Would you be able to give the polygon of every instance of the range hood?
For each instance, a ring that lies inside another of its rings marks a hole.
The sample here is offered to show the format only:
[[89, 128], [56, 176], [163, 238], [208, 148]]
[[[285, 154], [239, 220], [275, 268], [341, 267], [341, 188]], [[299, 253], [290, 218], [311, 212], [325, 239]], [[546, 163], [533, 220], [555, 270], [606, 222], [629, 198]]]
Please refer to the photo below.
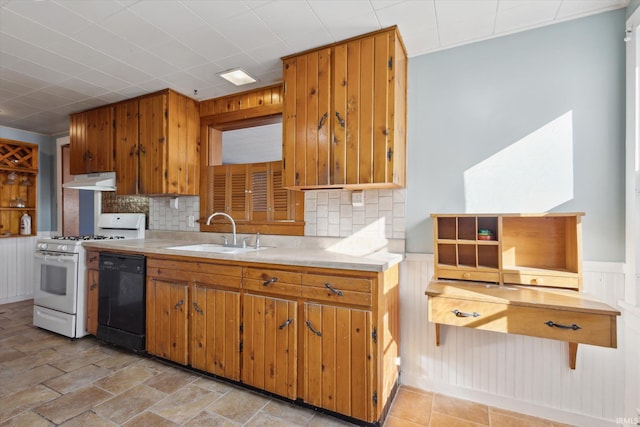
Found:
[[99, 191], [115, 191], [116, 188], [115, 183], [115, 172], [102, 172], [100, 173], [95, 173], [75, 175], [73, 181], [63, 184], [63, 188]]

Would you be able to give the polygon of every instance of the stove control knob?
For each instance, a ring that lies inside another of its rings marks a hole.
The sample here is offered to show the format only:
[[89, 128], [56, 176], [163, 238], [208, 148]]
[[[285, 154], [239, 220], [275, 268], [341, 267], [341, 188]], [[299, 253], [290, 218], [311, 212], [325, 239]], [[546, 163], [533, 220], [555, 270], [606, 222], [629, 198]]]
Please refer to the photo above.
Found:
[[66, 246], [68, 245], [59, 245], [58, 248], [58, 250], [65, 251], [66, 251], [68, 247]]
[[45, 243], [40, 243], [37, 245], [39, 249], [47, 249], [48, 245]]

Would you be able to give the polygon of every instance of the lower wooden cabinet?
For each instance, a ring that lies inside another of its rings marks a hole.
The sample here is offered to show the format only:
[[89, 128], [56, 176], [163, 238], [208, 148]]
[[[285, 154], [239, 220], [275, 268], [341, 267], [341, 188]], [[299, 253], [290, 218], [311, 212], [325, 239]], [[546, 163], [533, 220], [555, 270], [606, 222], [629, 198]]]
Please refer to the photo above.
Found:
[[93, 269], [87, 269], [86, 294], [86, 312], [85, 329], [90, 334], [96, 335], [98, 326], [98, 312], [99, 290], [99, 270]]
[[374, 383], [374, 358], [373, 346], [375, 337], [372, 333], [374, 329], [371, 311], [311, 303], [304, 303], [304, 389], [303, 398], [306, 403], [366, 421], [376, 421], [377, 392]]
[[191, 310], [190, 363], [192, 367], [237, 381], [240, 380], [240, 292], [232, 291], [211, 288], [198, 284], [191, 288]]
[[239, 265], [221, 264], [208, 259], [168, 257], [147, 257], [147, 351], [152, 354], [285, 397], [368, 422], [380, 422], [389, 406], [397, 383], [399, 370], [396, 361], [399, 354], [398, 265], [382, 273], [245, 263]]
[[146, 347], [148, 352], [183, 365], [188, 364], [188, 295], [188, 283], [184, 281], [176, 281], [169, 279], [163, 279], [155, 277], [148, 277], [147, 281], [146, 332]]
[[243, 316], [242, 382], [247, 384], [293, 400], [297, 398], [297, 302], [257, 295], [244, 295]]

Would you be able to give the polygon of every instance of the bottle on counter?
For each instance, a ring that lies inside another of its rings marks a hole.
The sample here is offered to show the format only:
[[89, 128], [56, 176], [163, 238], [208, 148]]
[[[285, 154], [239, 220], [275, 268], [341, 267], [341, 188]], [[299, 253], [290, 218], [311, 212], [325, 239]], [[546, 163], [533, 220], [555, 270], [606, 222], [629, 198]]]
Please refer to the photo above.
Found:
[[20, 219], [20, 226], [19, 231], [20, 235], [31, 235], [31, 218], [29, 214], [28, 213], [24, 213]]

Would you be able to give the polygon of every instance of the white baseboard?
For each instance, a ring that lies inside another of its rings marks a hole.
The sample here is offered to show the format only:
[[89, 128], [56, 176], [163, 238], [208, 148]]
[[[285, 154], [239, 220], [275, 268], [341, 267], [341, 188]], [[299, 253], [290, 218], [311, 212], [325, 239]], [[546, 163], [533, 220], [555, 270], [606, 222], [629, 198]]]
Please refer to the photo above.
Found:
[[19, 296], [16, 296], [0, 299], [0, 305], [23, 301], [31, 299], [33, 299], [33, 295], [23, 295]]

